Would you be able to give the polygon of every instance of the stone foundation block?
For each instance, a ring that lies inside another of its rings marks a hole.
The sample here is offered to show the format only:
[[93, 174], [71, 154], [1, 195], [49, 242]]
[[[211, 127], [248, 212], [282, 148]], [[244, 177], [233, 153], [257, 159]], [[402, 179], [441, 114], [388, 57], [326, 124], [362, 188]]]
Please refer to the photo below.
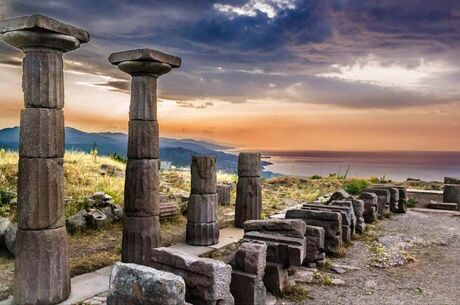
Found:
[[201, 246], [207, 246], [217, 244], [219, 240], [219, 226], [217, 222], [209, 223], [196, 223], [188, 222], [186, 228], [186, 243], [190, 245]]
[[342, 245], [342, 216], [339, 212], [329, 211], [309, 210], [299, 209], [288, 210], [286, 214], [286, 219], [300, 219], [304, 221], [308, 225], [314, 226], [318, 226], [324, 228], [325, 232], [325, 251], [334, 254], [338, 253], [339, 249]]
[[241, 177], [260, 177], [260, 166], [261, 154], [259, 153], [240, 153], [238, 157], [238, 176]]
[[186, 301], [195, 304], [215, 304], [230, 305], [234, 304], [234, 299], [230, 292], [230, 287], [232, 270], [231, 266], [220, 261], [199, 257], [170, 248], [158, 248], [153, 250], [152, 257], [151, 266], [157, 269], [173, 273], [180, 276], [184, 279], [186, 286]]
[[217, 209], [218, 207], [218, 195], [216, 194], [201, 195], [191, 194], [189, 198], [187, 209], [187, 216], [188, 222], [199, 223], [214, 223], [218, 221]]
[[266, 243], [261, 241], [252, 241], [250, 242], [243, 242], [235, 253], [231, 260], [231, 264], [234, 270], [238, 270], [247, 273], [255, 275], [260, 279], [262, 279], [266, 265], [267, 247]]
[[159, 129], [158, 122], [154, 121], [129, 121], [128, 149], [128, 159], [159, 159], [160, 155], [159, 150]]
[[221, 185], [217, 185], [218, 203], [220, 205], [230, 205], [231, 196], [231, 192], [232, 186], [228, 184], [219, 184]]
[[306, 256], [306, 237], [287, 236], [279, 234], [265, 233], [253, 231], [245, 233], [242, 241], [261, 241], [267, 243], [267, 261], [282, 264], [286, 266], [300, 266], [303, 262]]
[[444, 184], [455, 184], [459, 185], [460, 183], [460, 177], [445, 177], [444, 180]]
[[65, 225], [63, 183], [64, 185], [63, 159], [59, 158], [46, 159], [44, 158], [20, 158], [19, 162], [18, 185], [18, 210], [17, 217], [19, 229], [30, 230], [48, 229], [61, 227]]
[[325, 232], [324, 228], [315, 226], [309, 226], [309, 224], [306, 228], [306, 235], [305, 233], [306, 241], [306, 256], [303, 264], [315, 263], [317, 260], [321, 259], [320, 254], [324, 252], [325, 236]]
[[216, 162], [216, 158], [213, 156], [193, 156], [191, 166], [191, 193], [194, 194], [204, 195], [207, 194], [216, 194], [217, 190]]
[[301, 237], [305, 236], [306, 230], [306, 226], [305, 222], [301, 220], [291, 219], [267, 219], [265, 220], [249, 220], [244, 223], [244, 228], [245, 232], [256, 231], [266, 233], [277, 233], [285, 235], [299, 236]]
[[241, 176], [238, 180], [237, 187], [236, 203], [235, 212], [235, 226], [240, 228], [244, 228], [244, 222], [248, 220], [255, 220], [260, 219], [260, 215], [262, 210], [262, 191], [260, 182], [260, 178], [241, 178]]
[[21, 110], [20, 127], [20, 136], [19, 153], [20, 157], [29, 158], [62, 158], [64, 154], [64, 115], [62, 110], [58, 110], [38, 108], [29, 108]]
[[266, 305], [266, 288], [262, 279], [257, 279], [257, 275], [241, 272], [243, 271], [234, 270], [232, 273], [232, 279], [230, 287], [231, 294], [234, 296], [235, 305]]
[[14, 297], [16, 304], [54, 304], [59, 303], [67, 299], [70, 293], [70, 271], [68, 259], [69, 253], [68, 240], [65, 227], [46, 230], [18, 230], [16, 244], [15, 274]]
[[133, 217], [125, 216], [123, 220], [122, 252], [122, 262], [129, 263], [134, 263], [142, 265], [149, 265], [152, 255], [152, 250], [160, 245], [160, 225], [159, 216], [151, 217]]
[[184, 280], [181, 277], [171, 273], [158, 270], [148, 267], [135, 264], [127, 264], [116, 262], [111, 273], [109, 289], [107, 299], [107, 305], [145, 304], [152, 305], [185, 305], [185, 293], [186, 289]]
[[460, 185], [452, 184], [448, 184], [444, 186], [443, 198], [443, 202], [450, 203], [456, 203], [460, 205]]
[[363, 217], [365, 221], [365, 223], [372, 223], [376, 221], [377, 221], [377, 217], [378, 199], [377, 194], [365, 192], [360, 195], [359, 199], [363, 201], [364, 203], [364, 208]]
[[124, 194], [125, 206], [125, 214], [128, 216], [143, 217], [154, 216], [158, 216], [160, 212], [159, 201], [159, 160], [152, 159], [148, 160], [128, 160], [126, 169], [125, 190]]
[[[342, 238], [343, 242], [347, 243], [351, 242], [351, 236], [353, 233], [354, 228], [352, 225], [353, 218], [352, 217], [353, 212], [352, 207], [328, 206], [323, 205], [319, 204], [304, 204], [301, 209], [321, 211], [323, 210], [337, 212], [341, 214], [342, 218]], [[349, 203], [351, 206], [351, 202], [346, 202]]]
[[386, 189], [380, 189], [371, 188], [367, 189], [364, 189], [363, 192], [369, 192], [377, 194], [378, 200], [377, 212], [379, 220], [380, 219], [382, 219], [386, 216], [390, 214], [390, 191]]
[[265, 286], [268, 291], [274, 293], [272, 292], [282, 292], [287, 285], [288, 277], [287, 269], [282, 266], [284, 265], [268, 262], [265, 270], [264, 281]]

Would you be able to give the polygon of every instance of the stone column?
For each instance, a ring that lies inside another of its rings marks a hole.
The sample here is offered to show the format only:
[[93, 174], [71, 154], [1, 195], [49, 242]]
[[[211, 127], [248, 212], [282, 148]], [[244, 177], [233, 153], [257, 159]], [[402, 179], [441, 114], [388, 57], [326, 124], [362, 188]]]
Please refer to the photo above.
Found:
[[123, 223], [122, 254], [122, 261], [126, 263], [134, 263], [144, 265], [149, 265], [151, 258], [152, 249], [158, 247], [160, 242], [159, 170], [160, 163], [159, 156], [159, 130], [157, 118], [157, 78], [175, 68], [180, 66], [182, 59], [150, 49], [139, 49], [114, 53], [110, 55], [109, 60], [112, 64], [117, 65], [120, 70], [131, 75], [131, 99], [129, 112], [128, 159], [126, 170], [124, 198], [125, 204], [125, 215]]
[[260, 219], [262, 208], [262, 194], [260, 176], [260, 165], [261, 153], [240, 153], [238, 159], [238, 178], [236, 199], [235, 222], [235, 227], [243, 228], [245, 220], [255, 220]]
[[188, 204], [187, 211], [187, 217], [188, 221], [186, 229], [186, 243], [198, 246], [207, 246], [217, 244], [219, 237], [218, 215], [217, 211], [218, 199], [216, 181], [217, 181], [216, 170], [216, 158], [211, 156], [193, 156], [191, 166], [191, 193]]
[[68, 240], [65, 227], [63, 182], [64, 130], [64, 117], [63, 113], [64, 101], [63, 53], [77, 49], [81, 43], [89, 42], [89, 34], [82, 30], [41, 15], [33, 15], [0, 21], [0, 32], [4, 41], [13, 46], [22, 50], [25, 54], [23, 61], [23, 87], [25, 107], [21, 112], [20, 121], [20, 136], [18, 186], [18, 211], [17, 215], [18, 227], [16, 245], [14, 296], [15, 304], [52, 304], [59, 303], [67, 299], [70, 293], [70, 276]]

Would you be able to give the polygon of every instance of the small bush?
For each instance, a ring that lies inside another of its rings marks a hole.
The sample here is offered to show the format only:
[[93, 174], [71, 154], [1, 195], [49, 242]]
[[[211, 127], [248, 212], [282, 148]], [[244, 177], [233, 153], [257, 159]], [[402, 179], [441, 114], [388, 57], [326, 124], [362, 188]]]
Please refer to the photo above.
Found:
[[418, 203], [416, 199], [410, 198], [407, 202], [407, 207], [415, 207], [417, 203]]
[[289, 301], [297, 303], [301, 303], [310, 298], [311, 298], [308, 290], [301, 286], [297, 285], [288, 285], [282, 292], [276, 293], [274, 294], [278, 297], [289, 300]]
[[369, 183], [367, 180], [359, 179], [355, 179], [349, 182], [344, 185], [345, 190], [350, 194], [355, 195], [357, 195], [361, 193], [363, 188], [364, 188], [368, 187]]
[[315, 174], [315, 175], [310, 176], [310, 179], [315, 180], [322, 179], [322, 176], [318, 175]]

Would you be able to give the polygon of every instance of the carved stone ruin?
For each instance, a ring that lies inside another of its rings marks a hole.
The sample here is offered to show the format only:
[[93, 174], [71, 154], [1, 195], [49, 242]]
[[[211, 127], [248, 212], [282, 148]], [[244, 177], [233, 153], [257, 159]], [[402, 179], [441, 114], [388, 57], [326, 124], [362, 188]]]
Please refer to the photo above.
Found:
[[373, 185], [372, 188], [383, 189], [388, 190], [390, 193], [390, 211], [394, 213], [397, 213], [399, 209], [399, 202], [400, 198], [399, 197], [400, 191], [395, 186], [389, 185]]
[[390, 215], [390, 205], [391, 195], [390, 191], [386, 189], [374, 188], [367, 188], [362, 190], [364, 191], [362, 192], [368, 192], [376, 194], [378, 198], [377, 214], [379, 219], [383, 219], [385, 217], [389, 217]]
[[271, 292], [278, 292], [283, 290], [287, 284], [287, 268], [290, 266], [301, 266], [306, 257], [307, 244], [305, 236], [306, 226], [301, 220], [271, 220], [255, 220], [244, 222], [245, 234], [242, 240], [247, 242], [252, 241], [259, 241], [267, 244], [267, 263], [264, 278], [265, 287]]
[[191, 245], [204, 246], [218, 244], [219, 234], [218, 215], [217, 211], [218, 203], [218, 196], [216, 192], [216, 158], [211, 156], [193, 156], [191, 166], [191, 193], [187, 208], [187, 213], [186, 242]]
[[325, 257], [326, 259], [325, 250], [325, 231], [323, 227], [307, 225], [306, 227], [306, 231], [305, 235], [307, 244], [306, 253], [306, 257], [303, 264], [309, 267], [321, 266], [325, 264]]
[[445, 186], [444, 184], [443, 198], [443, 202], [446, 203], [456, 203], [457, 205], [457, 209], [460, 210], [460, 185], [458, 184], [446, 184]]
[[219, 184], [217, 185], [218, 203], [220, 205], [230, 205], [232, 185], [228, 184]]
[[235, 218], [235, 227], [243, 228], [245, 221], [249, 220], [260, 219], [262, 208], [262, 193], [260, 177], [260, 165], [261, 153], [240, 153], [238, 159], [238, 178], [236, 199]]
[[364, 233], [365, 231], [364, 209], [364, 201], [359, 199], [352, 199], [352, 204], [354, 212], [356, 219], [356, 224], [355, 231], [360, 234]]
[[63, 165], [64, 147], [64, 118], [63, 114], [64, 98], [63, 54], [79, 48], [81, 44], [88, 42], [90, 38], [88, 32], [41, 15], [33, 15], [0, 21], [0, 32], [5, 42], [23, 51], [25, 55], [23, 62], [23, 86], [25, 109], [21, 110], [18, 185], [18, 230], [16, 242], [14, 297], [16, 304], [53, 304], [61, 302], [68, 298], [70, 291], [69, 248], [65, 226], [63, 185], [64, 179]]
[[338, 254], [339, 248], [343, 245], [342, 236], [342, 214], [338, 212], [321, 210], [294, 209], [286, 211], [286, 219], [300, 219], [304, 221], [307, 225], [323, 227], [325, 231], [325, 235], [324, 246], [326, 252], [333, 254]]
[[232, 279], [230, 289], [235, 301], [235, 305], [266, 305], [266, 289], [263, 281], [265, 272], [266, 265], [267, 245], [263, 242], [253, 241], [255, 242], [243, 242], [232, 258], [230, 263], [232, 267]]
[[180, 276], [184, 279], [186, 287], [186, 301], [196, 305], [234, 305], [234, 299], [230, 292], [230, 287], [232, 272], [232, 267], [224, 262], [206, 258], [202, 258], [176, 250], [169, 248], [158, 248], [152, 250], [152, 257], [151, 266], [157, 269], [173, 273]]
[[117, 65], [120, 70], [132, 76], [131, 83], [131, 99], [129, 112], [128, 159], [126, 170], [125, 187], [125, 215], [123, 225], [122, 254], [122, 261], [128, 263], [135, 263], [145, 265], [149, 264], [152, 248], [159, 247], [160, 235], [160, 228], [159, 217], [160, 213], [159, 198], [159, 133], [157, 117], [157, 81], [158, 77], [181, 65], [181, 59], [155, 50], [147, 49], [138, 49], [113, 53], [109, 57], [110, 64]]
[[363, 192], [358, 198], [364, 202], [364, 209], [363, 216], [365, 223], [369, 223], [370, 224], [375, 222], [378, 218], [377, 212], [378, 208], [378, 198], [376, 194], [367, 192]]
[[[352, 207], [346, 207], [330, 205], [314, 204], [304, 204], [301, 208], [307, 210], [324, 211], [328, 211], [337, 212], [341, 214], [342, 220], [342, 231], [341, 229], [342, 235], [342, 241], [345, 243], [350, 243], [353, 229], [352, 220], [352, 214], [354, 215]], [[330, 204], [332, 204], [336, 201], [334, 201]], [[348, 203], [351, 205], [351, 202]]]
[[185, 305], [185, 294], [186, 288], [184, 280], [181, 277], [171, 273], [162, 271], [149, 267], [135, 264], [115, 263], [111, 273], [109, 289], [107, 299], [107, 305], [143, 304], [156, 305]]

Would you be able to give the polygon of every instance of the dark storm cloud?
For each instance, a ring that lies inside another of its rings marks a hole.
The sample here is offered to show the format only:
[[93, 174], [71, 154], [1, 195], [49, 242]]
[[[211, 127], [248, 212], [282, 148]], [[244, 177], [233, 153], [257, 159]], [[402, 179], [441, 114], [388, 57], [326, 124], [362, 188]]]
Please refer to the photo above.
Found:
[[[215, 4], [230, 5], [240, 7], [261, 0], [217, 1], [181, 1], [177, 0], [163, 1], [116, 0], [106, 1], [49, 1], [5, 0], [6, 15], [12, 16], [41, 13], [84, 28], [92, 34], [92, 41], [77, 51], [66, 54], [66, 68], [91, 74], [112, 76], [114, 80], [96, 84], [126, 93], [129, 77], [107, 62], [107, 57], [111, 52], [140, 47], [156, 48], [183, 57], [183, 68], [161, 78], [161, 96], [178, 100], [220, 99], [236, 103], [243, 103], [255, 98], [283, 98], [283, 91], [295, 86], [297, 95], [284, 91], [286, 101], [340, 105], [346, 107], [386, 108], [405, 107], [435, 103], [457, 102], [460, 98], [436, 96], [360, 83], [353, 83], [316, 77], [318, 73], [330, 71], [333, 64], [345, 65], [354, 63], [357, 58], [375, 54], [383, 65], [398, 64], [412, 70], [420, 64], [420, 57], [444, 61], [455, 66], [459, 64], [460, 24], [460, 2], [455, 0], [321, 0], [299, 0], [293, 3], [295, 8], [277, 7], [275, 16], [271, 17], [257, 9], [252, 16], [225, 13], [216, 9]], [[22, 56], [19, 52], [1, 46], [0, 62], [13, 63]], [[438, 80], [439, 84], [452, 84], [458, 77], [458, 73], [454, 72]], [[275, 0], [264, 0], [275, 7]]]

